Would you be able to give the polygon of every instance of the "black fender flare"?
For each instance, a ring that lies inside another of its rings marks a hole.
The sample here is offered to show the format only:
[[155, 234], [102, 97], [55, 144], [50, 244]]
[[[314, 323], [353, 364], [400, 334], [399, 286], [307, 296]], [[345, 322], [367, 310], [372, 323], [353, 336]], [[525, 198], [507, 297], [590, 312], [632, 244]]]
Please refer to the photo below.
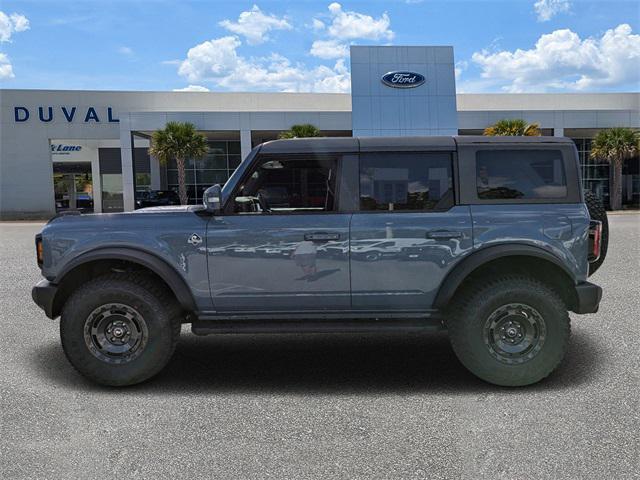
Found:
[[525, 256], [537, 258], [548, 261], [558, 267], [564, 272], [574, 285], [576, 284], [574, 276], [558, 257], [551, 253], [541, 248], [529, 245], [519, 244], [506, 244], [485, 247], [472, 253], [463, 259], [448, 273], [440, 287], [434, 301], [434, 306], [439, 309], [445, 308], [450, 302], [458, 288], [469, 275], [478, 268], [496, 259], [514, 256]]
[[163, 280], [169, 287], [182, 307], [187, 311], [192, 312], [197, 310], [196, 304], [190, 289], [182, 276], [165, 260], [155, 255], [142, 250], [129, 247], [102, 247], [83, 253], [66, 264], [62, 270], [56, 276], [54, 282], [57, 284], [61, 283], [66, 275], [73, 270], [78, 267], [89, 262], [100, 260], [123, 260], [140, 265], [150, 270]]

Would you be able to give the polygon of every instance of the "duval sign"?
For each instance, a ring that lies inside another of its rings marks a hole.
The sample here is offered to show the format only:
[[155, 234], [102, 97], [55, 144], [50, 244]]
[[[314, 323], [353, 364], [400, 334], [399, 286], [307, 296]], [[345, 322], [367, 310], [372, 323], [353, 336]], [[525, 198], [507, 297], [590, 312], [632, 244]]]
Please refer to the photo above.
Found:
[[31, 109], [24, 106], [14, 106], [14, 119], [16, 123], [27, 122], [31, 117], [36, 118], [41, 122], [46, 123], [52, 122], [56, 116], [69, 123], [75, 122], [92, 123], [116, 123], [120, 120], [114, 116], [112, 107], [98, 108], [92, 106], [80, 108], [76, 106], [62, 106], [58, 107], [48, 106], [41, 106]]
[[394, 71], [384, 74], [381, 79], [382, 83], [390, 87], [397, 88], [415, 88], [425, 83], [425, 77], [418, 73], [407, 71]]

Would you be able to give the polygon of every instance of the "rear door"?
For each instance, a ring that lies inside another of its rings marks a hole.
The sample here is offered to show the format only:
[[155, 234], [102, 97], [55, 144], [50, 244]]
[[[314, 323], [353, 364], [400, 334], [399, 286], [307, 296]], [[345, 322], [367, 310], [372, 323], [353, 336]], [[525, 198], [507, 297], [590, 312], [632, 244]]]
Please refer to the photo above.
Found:
[[454, 184], [454, 158], [452, 151], [417, 151], [413, 152], [361, 152], [359, 167], [360, 210], [353, 215], [351, 225], [351, 266], [352, 304], [354, 309], [376, 311], [387, 310], [424, 311], [431, 308], [441, 282], [457, 261], [471, 250], [473, 245], [471, 216], [469, 206], [455, 205]]

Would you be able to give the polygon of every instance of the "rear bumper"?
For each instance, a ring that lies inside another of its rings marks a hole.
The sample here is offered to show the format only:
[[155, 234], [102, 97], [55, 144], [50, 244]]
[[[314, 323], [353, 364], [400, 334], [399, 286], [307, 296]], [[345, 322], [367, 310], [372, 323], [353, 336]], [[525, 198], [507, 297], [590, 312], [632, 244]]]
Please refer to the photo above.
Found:
[[581, 314], [596, 313], [598, 310], [600, 301], [602, 297], [602, 288], [589, 282], [582, 282], [575, 287], [576, 295], [576, 304], [573, 310], [576, 313]]
[[34, 301], [45, 313], [50, 318], [55, 318], [53, 310], [55, 296], [57, 292], [58, 286], [52, 283], [47, 280], [43, 279], [34, 286], [32, 290], [32, 297]]

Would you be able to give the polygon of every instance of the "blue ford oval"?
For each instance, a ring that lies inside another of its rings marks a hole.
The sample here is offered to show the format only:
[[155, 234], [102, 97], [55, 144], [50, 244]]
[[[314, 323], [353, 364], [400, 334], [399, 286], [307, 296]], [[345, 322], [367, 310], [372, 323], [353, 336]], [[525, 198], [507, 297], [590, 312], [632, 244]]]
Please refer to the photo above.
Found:
[[382, 76], [381, 80], [385, 85], [396, 88], [414, 88], [422, 85], [425, 81], [425, 77], [419, 73], [407, 71], [391, 71]]

